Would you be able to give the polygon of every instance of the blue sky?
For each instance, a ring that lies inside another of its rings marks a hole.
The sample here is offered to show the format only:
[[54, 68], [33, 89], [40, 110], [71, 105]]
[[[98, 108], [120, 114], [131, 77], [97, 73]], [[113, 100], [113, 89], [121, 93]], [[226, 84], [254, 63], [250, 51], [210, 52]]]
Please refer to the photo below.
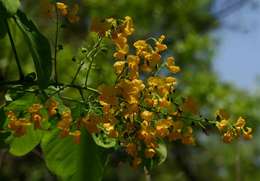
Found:
[[[221, 28], [214, 32], [214, 35], [217, 39], [219, 43], [216, 52], [214, 59], [214, 68], [221, 80], [229, 82], [241, 88], [246, 89], [251, 91], [255, 90], [256, 86], [256, 76], [260, 74], [260, 7], [256, 7], [249, 4], [247, 5], [221, 20], [222, 24]], [[260, 5], [260, 0], [255, 0], [259, 5]]]

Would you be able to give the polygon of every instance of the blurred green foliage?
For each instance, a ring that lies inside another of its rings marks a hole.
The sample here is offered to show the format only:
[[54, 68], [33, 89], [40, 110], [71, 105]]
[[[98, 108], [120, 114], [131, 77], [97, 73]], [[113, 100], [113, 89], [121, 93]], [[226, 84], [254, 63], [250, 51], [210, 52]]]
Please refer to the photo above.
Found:
[[[254, 139], [247, 143], [240, 141], [225, 146], [214, 132], [206, 134], [197, 134], [198, 141], [196, 146], [185, 146], [177, 143], [169, 145], [168, 160], [151, 173], [153, 180], [171, 181], [176, 180], [222, 180], [257, 180], [260, 176], [259, 170], [260, 164], [260, 142], [256, 142], [260, 135], [257, 127], [260, 120], [260, 95], [248, 93], [229, 84], [221, 82], [212, 69], [212, 60], [217, 43], [209, 33], [219, 27], [218, 19], [212, 13], [213, 0], [160, 0], [156, 1], [140, 0], [89, 0], [73, 1], [66, 1], [72, 4], [76, 2], [80, 4], [80, 22], [74, 26], [64, 21], [65, 28], [60, 38], [61, 49], [58, 56], [59, 73], [63, 73], [60, 79], [66, 82], [71, 80], [71, 72], [75, 72], [76, 68], [80, 62], [81, 47], [91, 47], [96, 36], [89, 33], [91, 22], [94, 18], [101, 18], [111, 17], [120, 18], [128, 15], [132, 17], [135, 23], [136, 35], [130, 39], [133, 41], [138, 38], [148, 38], [152, 36], [158, 36], [162, 33], [166, 35], [170, 53], [174, 53], [177, 63], [183, 69], [178, 78], [180, 85], [178, 89], [187, 96], [192, 96], [199, 106], [203, 116], [213, 118], [213, 113], [219, 108], [223, 108], [236, 118], [242, 114], [255, 129]], [[57, 178], [47, 171], [42, 161], [32, 154], [18, 160], [8, 155], [5, 149], [0, 149], [0, 180], [56, 180]], [[48, 38], [53, 37], [55, 28], [54, 21], [48, 18], [46, 14], [47, 10], [46, 0], [40, 0], [37, 6], [33, 0], [22, 1], [22, 7], [33, 21], [38, 23], [39, 28]], [[94, 87], [102, 83], [112, 83], [115, 77], [111, 68], [113, 47], [109, 43], [103, 53], [97, 57], [97, 66], [91, 78], [90, 83]], [[0, 39], [0, 80], [13, 80], [18, 76], [12, 52], [7, 38]], [[115, 156], [115, 164], [111, 163], [107, 169], [104, 180], [110, 181], [123, 180], [144, 180], [143, 173], [126, 165], [118, 164]], [[16, 45], [26, 73], [30, 73], [33, 69], [28, 48], [24, 46], [22, 35], [11, 24], [10, 25], [16, 41]], [[85, 74], [76, 81], [81, 82]]]

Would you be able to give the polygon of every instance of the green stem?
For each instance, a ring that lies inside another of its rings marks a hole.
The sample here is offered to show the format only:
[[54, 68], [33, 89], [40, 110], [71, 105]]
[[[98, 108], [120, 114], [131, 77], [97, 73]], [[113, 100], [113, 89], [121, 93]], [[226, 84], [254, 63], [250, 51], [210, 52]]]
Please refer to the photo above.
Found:
[[55, 36], [55, 40], [54, 49], [55, 47], [54, 52], [54, 72], [55, 70], [54, 74], [55, 72], [54, 78], [56, 83], [58, 83], [58, 79], [57, 66], [57, 48], [58, 42], [59, 26], [59, 16], [57, 8], [57, 6], [55, 6], [56, 20], [56, 29]]
[[88, 80], [91, 68], [94, 61], [94, 57], [96, 56], [98, 48], [99, 47], [102, 40], [102, 39], [100, 36], [99, 38], [95, 45], [94, 44], [94, 48], [86, 55], [86, 58], [90, 59], [90, 63], [88, 68], [86, 76], [85, 85], [86, 87], [88, 84]]
[[92, 65], [94, 61], [94, 59], [92, 56], [90, 59], [90, 63], [88, 68], [86, 76], [85, 85], [86, 87], [88, 84], [88, 79]]
[[71, 84], [75, 84], [74, 83], [81, 69], [84, 64], [84, 63], [82, 60], [73, 78], [71, 82]]
[[24, 76], [21, 66], [17, 52], [12, 36], [7, 20], [5, 18], [4, 23], [5, 21], [5, 26], [6, 26], [9, 38], [12, 48], [15, 58], [19, 73], [20, 80], [23, 80], [24, 78]]

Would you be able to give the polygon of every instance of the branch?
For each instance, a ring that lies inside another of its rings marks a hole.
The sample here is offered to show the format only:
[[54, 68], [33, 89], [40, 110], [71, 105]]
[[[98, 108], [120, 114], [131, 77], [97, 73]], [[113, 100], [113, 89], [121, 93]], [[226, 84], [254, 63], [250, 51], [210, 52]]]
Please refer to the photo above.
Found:
[[57, 9], [57, 5], [55, 5], [56, 21], [56, 29], [55, 36], [55, 40], [54, 49], [55, 47], [54, 54], [54, 72], [55, 70], [54, 74], [55, 72], [54, 78], [56, 83], [58, 82], [58, 78], [57, 67], [57, 48], [58, 42], [59, 26], [59, 14]]
[[[83, 86], [73, 84], [59, 83], [52, 83], [48, 86], [56, 86], [60, 87], [60, 89], [70, 88], [74, 88], [80, 90], [91, 91], [95, 93], [100, 94], [100, 93], [97, 89], [86, 86], [82, 87]], [[29, 86], [38, 85], [38, 83], [34, 81], [17, 80], [13, 81], [2, 81], [0, 82], [0, 86], [6, 87], [17, 86]]]

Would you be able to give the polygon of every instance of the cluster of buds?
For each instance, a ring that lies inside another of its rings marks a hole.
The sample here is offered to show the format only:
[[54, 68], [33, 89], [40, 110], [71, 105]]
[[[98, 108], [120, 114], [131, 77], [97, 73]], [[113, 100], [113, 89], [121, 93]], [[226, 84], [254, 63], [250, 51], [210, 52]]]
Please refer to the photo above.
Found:
[[73, 137], [76, 144], [79, 144], [80, 142], [81, 133], [80, 130], [77, 129], [73, 131], [71, 131], [71, 128], [73, 120], [70, 109], [68, 108], [66, 108], [60, 115], [59, 112], [59, 104], [55, 99], [51, 98], [47, 101], [46, 105], [48, 112], [49, 117], [54, 118], [58, 118], [57, 127], [60, 131], [60, 137], [63, 138], [69, 135]]
[[223, 141], [226, 143], [231, 143], [234, 139], [235, 138], [239, 137], [242, 133], [244, 139], [247, 140], [253, 139], [252, 138], [252, 128], [248, 127], [245, 127], [246, 123], [245, 119], [244, 119], [241, 117], [238, 118], [236, 122], [230, 120], [228, 115], [224, 113], [222, 112], [224, 111], [219, 111], [217, 114], [219, 121], [216, 122], [216, 126], [218, 129], [223, 135]]
[[33, 105], [29, 107], [26, 113], [30, 113], [30, 117], [23, 117], [17, 118], [16, 114], [12, 111], [8, 111], [6, 114], [9, 121], [8, 126], [8, 128], [12, 130], [13, 131], [15, 136], [19, 137], [25, 135], [27, 126], [29, 126], [33, 124], [35, 129], [40, 129], [41, 127], [41, 123], [43, 120], [42, 116], [40, 112], [40, 110], [44, 107], [40, 104], [33, 104]]
[[30, 107], [29, 107], [28, 111], [31, 115], [31, 119], [30, 119], [33, 124], [34, 122], [34, 128], [37, 129], [41, 128], [41, 123], [43, 119], [41, 113], [40, 115], [40, 110], [44, 107], [40, 104], [34, 104]]
[[32, 124], [31, 123], [29, 120], [30, 119], [22, 118], [17, 118], [16, 114], [12, 111], [8, 111], [6, 114], [8, 119], [9, 119], [8, 128], [12, 130], [13, 131], [15, 136], [19, 137], [25, 135], [26, 133], [26, 127]]

